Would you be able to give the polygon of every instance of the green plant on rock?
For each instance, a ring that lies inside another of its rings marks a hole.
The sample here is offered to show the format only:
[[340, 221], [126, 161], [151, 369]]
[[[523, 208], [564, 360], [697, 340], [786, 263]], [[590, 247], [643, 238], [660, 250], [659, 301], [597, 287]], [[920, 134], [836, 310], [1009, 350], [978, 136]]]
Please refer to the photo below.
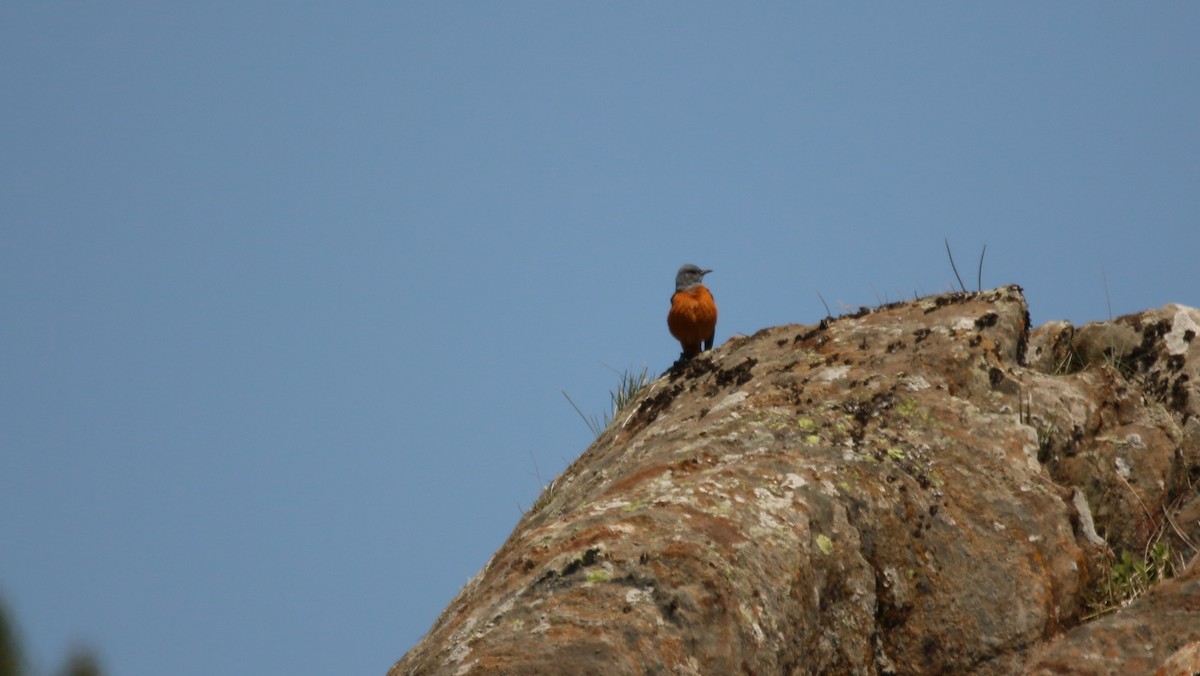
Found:
[[1102, 351], [1103, 362], [1127, 380], [1135, 380], [1139, 375], [1134, 363], [1129, 360], [1127, 356], [1114, 347], [1107, 347]]
[[631, 368], [621, 373], [611, 368], [618, 376], [618, 385], [616, 390], [610, 391], [611, 410], [604, 413], [602, 417], [586, 416], [565, 391], [562, 393], [584, 422], [595, 437], [599, 437], [620, 412], [652, 381], [647, 366], [643, 366], [639, 373]]
[[1128, 605], [1140, 597], [1154, 585], [1174, 574], [1174, 565], [1169, 544], [1162, 539], [1149, 546], [1141, 557], [1129, 551], [1125, 551], [1115, 559], [1106, 579], [1102, 581], [1094, 597], [1089, 604], [1091, 612], [1086, 619], [1091, 619]]
[[1049, 460], [1059, 413], [1057, 409], [1046, 416], [1039, 422], [1035, 420], [1032, 412], [1033, 408], [1033, 393], [1027, 393], [1022, 390], [1018, 396], [1019, 419], [1021, 424], [1035, 428], [1038, 452], [1036, 457], [1041, 464]]
[[1058, 412], [1054, 411], [1036, 430], [1038, 447], [1038, 461], [1044, 463], [1050, 459], [1050, 452], [1052, 445], [1055, 426], [1058, 416]]
[[539, 496], [535, 501], [530, 508], [530, 512], [537, 513], [549, 503], [553, 496], [555, 488], [557, 484], [557, 479], [547, 484]]

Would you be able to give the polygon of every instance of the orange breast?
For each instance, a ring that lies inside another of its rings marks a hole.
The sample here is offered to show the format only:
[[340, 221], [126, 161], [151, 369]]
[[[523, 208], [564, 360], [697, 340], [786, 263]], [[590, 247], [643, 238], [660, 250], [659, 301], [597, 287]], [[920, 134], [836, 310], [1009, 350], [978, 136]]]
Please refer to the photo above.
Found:
[[668, 326], [671, 333], [682, 344], [685, 354], [698, 354], [703, 341], [707, 340], [713, 335], [717, 319], [717, 308], [710, 292], [702, 284], [676, 293], [672, 297], [672, 305], [668, 315]]

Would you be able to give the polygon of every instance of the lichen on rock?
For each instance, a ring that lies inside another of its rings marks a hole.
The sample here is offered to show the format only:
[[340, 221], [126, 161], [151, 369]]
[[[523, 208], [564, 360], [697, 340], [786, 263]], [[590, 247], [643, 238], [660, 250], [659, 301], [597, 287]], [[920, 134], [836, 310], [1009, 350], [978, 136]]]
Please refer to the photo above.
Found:
[[[941, 295], [820, 323], [769, 328], [701, 355], [653, 382], [546, 491], [479, 575], [466, 586], [421, 641], [393, 667], [391, 674], [1019, 673], [1033, 663], [1054, 665], [1051, 648], [1097, 641], [1079, 634], [1137, 609], [1136, 603], [1087, 625], [1089, 595], [1115, 550], [1137, 550], [1158, 537], [1180, 554], [1199, 539], [1200, 399], [1197, 395], [1198, 311], [1177, 305], [1077, 328], [1060, 322], [1034, 330], [1019, 286], [983, 292]], [[1160, 641], [1137, 657], [1155, 667], [1200, 637], [1200, 590], [1182, 580], [1143, 599], [1177, 609]]]

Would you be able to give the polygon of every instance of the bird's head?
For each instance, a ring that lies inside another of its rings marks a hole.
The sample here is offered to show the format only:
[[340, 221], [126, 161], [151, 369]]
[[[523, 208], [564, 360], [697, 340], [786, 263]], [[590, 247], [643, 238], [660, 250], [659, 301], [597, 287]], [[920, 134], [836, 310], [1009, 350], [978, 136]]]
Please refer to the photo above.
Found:
[[701, 283], [705, 275], [712, 272], [712, 270], [705, 270], [693, 264], [688, 263], [680, 267], [676, 276], [676, 291], [681, 291]]

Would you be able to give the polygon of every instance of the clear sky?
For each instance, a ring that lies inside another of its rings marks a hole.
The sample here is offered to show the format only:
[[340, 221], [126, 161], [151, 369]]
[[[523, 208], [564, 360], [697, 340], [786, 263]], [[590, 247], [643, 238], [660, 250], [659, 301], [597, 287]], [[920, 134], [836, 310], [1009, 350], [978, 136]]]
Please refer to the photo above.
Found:
[[0, 586], [35, 668], [46, 674], [79, 642], [94, 648], [111, 674], [381, 674], [408, 649], [505, 538], [543, 485], [586, 448], [591, 435], [559, 391], [565, 389], [587, 414], [601, 414], [620, 369], [665, 370], [679, 352], [664, 323], [676, 268], [686, 261], [715, 269], [707, 281], [721, 309], [716, 342], [780, 323], [816, 323], [824, 314], [818, 291], [836, 311], [947, 290], [955, 283], [942, 242], [948, 237], [969, 287], [984, 244], [983, 285], [1022, 284], [1035, 322], [1096, 320], [1172, 303], [1200, 304], [1200, 4], [1193, 2], [800, 3], [566, 2], [189, 3], [4, 2], [0, 25]]

